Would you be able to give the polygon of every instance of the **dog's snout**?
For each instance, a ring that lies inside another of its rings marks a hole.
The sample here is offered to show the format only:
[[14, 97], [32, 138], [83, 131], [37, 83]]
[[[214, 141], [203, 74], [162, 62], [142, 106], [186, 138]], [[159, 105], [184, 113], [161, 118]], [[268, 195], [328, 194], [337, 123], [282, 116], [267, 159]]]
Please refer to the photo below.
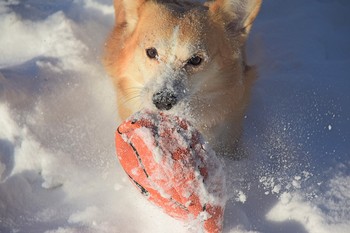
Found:
[[154, 105], [160, 110], [170, 110], [177, 102], [178, 101], [176, 96], [174, 92], [167, 89], [165, 89], [154, 94], [152, 100]]

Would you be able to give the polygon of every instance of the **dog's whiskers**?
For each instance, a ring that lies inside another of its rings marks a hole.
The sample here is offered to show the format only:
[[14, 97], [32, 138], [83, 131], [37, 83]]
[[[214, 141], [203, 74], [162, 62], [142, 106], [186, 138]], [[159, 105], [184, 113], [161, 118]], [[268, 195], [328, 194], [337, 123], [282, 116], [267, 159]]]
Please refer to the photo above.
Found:
[[125, 99], [124, 97], [123, 104], [125, 104], [128, 102], [132, 102], [131, 101], [136, 99], [141, 97], [139, 96], [141, 95], [134, 95], [136, 96], [132, 96], [128, 98], [127, 95]]

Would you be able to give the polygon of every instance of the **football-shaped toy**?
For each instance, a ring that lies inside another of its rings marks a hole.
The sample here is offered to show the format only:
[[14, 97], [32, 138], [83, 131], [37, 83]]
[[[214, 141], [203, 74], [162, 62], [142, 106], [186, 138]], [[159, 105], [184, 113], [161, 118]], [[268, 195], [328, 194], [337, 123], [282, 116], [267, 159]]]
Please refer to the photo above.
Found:
[[118, 127], [116, 134], [116, 150], [120, 163], [131, 180], [141, 193], [171, 216], [186, 221], [192, 225], [198, 227], [198, 232], [217, 233], [221, 232], [222, 228], [225, 199], [225, 182], [222, 164], [215, 154], [204, 141], [201, 135], [188, 121], [177, 116], [157, 112], [143, 111], [134, 115]]

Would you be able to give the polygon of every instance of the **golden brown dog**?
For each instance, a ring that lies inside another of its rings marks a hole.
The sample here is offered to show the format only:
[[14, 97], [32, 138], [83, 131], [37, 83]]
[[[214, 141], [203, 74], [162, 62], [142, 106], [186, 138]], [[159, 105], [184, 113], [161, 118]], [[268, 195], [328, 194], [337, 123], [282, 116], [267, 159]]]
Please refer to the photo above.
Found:
[[119, 114], [123, 120], [142, 108], [151, 108], [163, 111], [172, 111], [192, 119], [194, 125], [201, 131], [219, 155], [234, 153], [241, 131], [244, 112], [248, 102], [250, 90], [255, 76], [253, 70], [245, 64], [245, 43], [253, 22], [260, 9], [261, 0], [217, 0], [201, 3], [182, 0], [115, 0], [116, 25], [107, 42], [105, 58], [105, 65], [109, 74], [113, 79], [116, 88]]

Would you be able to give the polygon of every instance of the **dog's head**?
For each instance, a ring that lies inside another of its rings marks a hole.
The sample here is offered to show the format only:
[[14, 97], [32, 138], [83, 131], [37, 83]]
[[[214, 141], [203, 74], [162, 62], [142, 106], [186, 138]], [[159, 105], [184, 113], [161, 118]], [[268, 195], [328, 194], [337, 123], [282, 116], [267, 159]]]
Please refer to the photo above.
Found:
[[261, 0], [221, 0], [209, 1], [203, 4], [179, 0], [115, 0], [116, 20], [116, 25], [107, 43], [106, 48], [105, 64], [109, 73], [113, 77], [117, 90], [120, 116], [125, 118], [145, 106], [166, 110], [177, 108], [183, 109], [189, 107], [192, 112], [205, 112], [207, 107], [225, 101], [232, 105], [242, 98], [244, 90], [242, 86], [245, 69], [244, 56], [244, 44], [253, 22], [260, 8]]

